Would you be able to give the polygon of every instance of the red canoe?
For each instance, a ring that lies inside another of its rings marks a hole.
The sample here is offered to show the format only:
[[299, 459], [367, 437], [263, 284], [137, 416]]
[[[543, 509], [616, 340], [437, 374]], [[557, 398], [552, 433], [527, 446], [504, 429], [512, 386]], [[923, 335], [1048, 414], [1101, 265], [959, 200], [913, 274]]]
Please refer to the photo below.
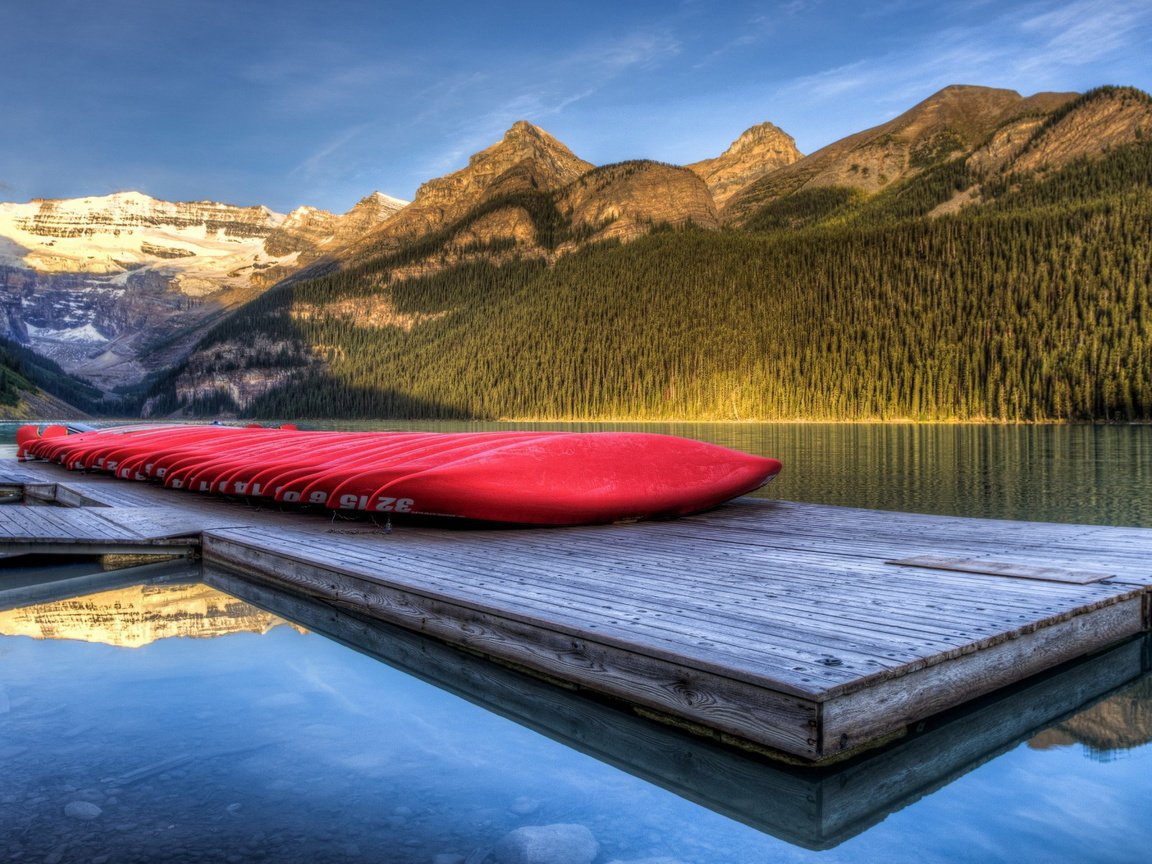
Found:
[[485, 522], [546, 525], [574, 525], [675, 517], [703, 511], [763, 486], [781, 470], [780, 462], [689, 439], [645, 433], [612, 432], [376, 433], [315, 432], [210, 426], [173, 426], [99, 430], [70, 435], [25, 426], [18, 435], [22, 452], [31, 457], [51, 459], [72, 469], [106, 471], [128, 479], [162, 481], [165, 486], [323, 506], [329, 509]]

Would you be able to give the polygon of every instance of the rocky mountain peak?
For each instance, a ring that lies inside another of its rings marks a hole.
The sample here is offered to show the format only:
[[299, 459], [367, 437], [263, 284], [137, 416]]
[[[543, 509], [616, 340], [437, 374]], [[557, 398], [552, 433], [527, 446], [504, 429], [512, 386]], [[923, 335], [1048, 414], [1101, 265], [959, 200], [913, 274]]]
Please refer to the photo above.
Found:
[[906, 141], [923, 140], [933, 135], [944, 133], [954, 136], [966, 147], [978, 145], [998, 126], [1020, 116], [1049, 112], [1076, 97], [1076, 93], [1040, 93], [1026, 98], [1014, 90], [973, 85], [950, 85], [933, 94], [896, 118], [870, 132], [881, 131]]
[[325, 244], [325, 251], [345, 246], [370, 233], [406, 207], [408, 202], [389, 196], [377, 191], [365, 196], [344, 214], [335, 218], [331, 227], [330, 237]]
[[[471, 156], [466, 169], [429, 182], [420, 188], [433, 187], [445, 180], [460, 178], [464, 172], [472, 172], [463, 179], [479, 181], [484, 177], [495, 177], [527, 161], [534, 183], [534, 188], [559, 188], [594, 166], [577, 157], [563, 144], [550, 134], [526, 121], [520, 119], [510, 127], [499, 142]], [[417, 203], [422, 194], [418, 190]]]
[[503, 141], [530, 140], [547, 140], [555, 143], [559, 143], [551, 136], [538, 127], [526, 120], [518, 120], [511, 125], [503, 137]]
[[746, 186], [772, 171], [793, 163], [802, 158], [793, 138], [770, 122], [765, 122], [750, 128], [740, 135], [721, 156], [705, 160], [685, 166], [703, 178], [718, 206], [722, 204]]
[[550, 134], [526, 121], [517, 121], [507, 131], [501, 140], [471, 156], [465, 168], [426, 182], [417, 191], [414, 201], [390, 218], [364, 240], [363, 249], [376, 251], [396, 247], [411, 239], [442, 228], [459, 219], [484, 202], [508, 194], [527, 191], [549, 191], [564, 187], [592, 168], [592, 164], [581, 159]]
[[308, 265], [337, 249], [347, 246], [379, 226], [405, 207], [408, 203], [376, 191], [366, 196], [345, 213], [338, 215], [307, 206], [298, 207], [289, 214], [281, 227], [266, 239], [265, 248], [270, 254], [285, 256], [296, 254], [290, 266], [269, 270], [267, 280], [275, 280], [287, 275], [294, 270]]
[[576, 158], [566, 145], [544, 130], [525, 120], [519, 120], [512, 124], [504, 134], [501, 141], [471, 157], [470, 163], [494, 152], [509, 152], [513, 154], [517, 151], [539, 155], [553, 155], [562, 158]]
[[377, 190], [362, 198], [352, 209], [369, 206], [384, 209], [390, 209], [394, 211], [401, 209], [409, 203], [408, 201], [391, 196]]
[[798, 159], [802, 156], [796, 148], [794, 138], [770, 122], [763, 122], [747, 129], [729, 147], [721, 156], [734, 156], [752, 150], [761, 149], [768, 145]]
[[331, 216], [332, 214], [307, 205], [302, 205], [289, 212], [280, 225], [285, 226], [295, 223], [305, 223], [311, 221], [320, 214]]
[[341, 217], [344, 223], [344, 227], [362, 230], [366, 230], [385, 220], [407, 206], [408, 202], [393, 197], [377, 191], [361, 199]]
[[859, 189], [872, 194], [944, 161], [966, 157], [1008, 123], [1051, 113], [1078, 96], [1074, 93], [1040, 93], [1027, 98], [1012, 90], [970, 85], [951, 85], [937, 92], [890, 121], [839, 140], [810, 155], [750, 183], [725, 203], [722, 214], [726, 221], [739, 223], [751, 211], [773, 200], [811, 188], [837, 186]]

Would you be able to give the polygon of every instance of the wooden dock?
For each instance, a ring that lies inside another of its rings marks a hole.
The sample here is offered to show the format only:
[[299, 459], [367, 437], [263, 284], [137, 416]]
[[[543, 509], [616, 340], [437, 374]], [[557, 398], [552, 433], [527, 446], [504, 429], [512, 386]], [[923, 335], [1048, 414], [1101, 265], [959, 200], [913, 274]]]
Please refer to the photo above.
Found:
[[704, 515], [668, 522], [580, 528], [457, 531], [396, 525], [390, 533], [370, 522], [333, 522], [321, 514], [281, 512], [98, 476], [70, 474], [52, 465], [0, 463], [0, 485], [55, 486], [55, 500], [78, 502], [124, 532], [95, 538], [96, 525], [58, 520], [59, 508], [0, 507], [0, 552], [53, 545], [92, 544], [123, 542], [142, 548], [198, 538], [204, 562], [421, 633], [555, 681], [618, 699], [645, 716], [807, 764], [841, 759], [904, 734], [929, 717], [1150, 629], [1152, 586], [1152, 530], [940, 517], [745, 499]]
[[898, 742], [823, 768], [800, 768], [757, 757], [666, 724], [651, 722], [622, 706], [551, 684], [426, 636], [239, 577], [229, 571], [206, 564], [202, 581], [228, 594], [345, 645], [698, 804], [795, 845], [821, 850], [836, 847], [897, 811], [1051, 727], [1140, 681], [1152, 668], [1152, 634], [1035, 677], [922, 722]]

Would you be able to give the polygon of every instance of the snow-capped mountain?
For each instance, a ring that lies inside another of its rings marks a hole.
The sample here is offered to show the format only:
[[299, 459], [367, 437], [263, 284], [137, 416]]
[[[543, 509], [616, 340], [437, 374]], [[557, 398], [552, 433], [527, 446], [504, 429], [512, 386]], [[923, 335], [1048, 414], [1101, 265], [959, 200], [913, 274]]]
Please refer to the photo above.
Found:
[[0, 335], [15, 339], [106, 388], [136, 381], [184, 350], [221, 311], [249, 299], [272, 284], [377, 225], [404, 206], [404, 202], [379, 193], [370, 194], [343, 216], [304, 206], [285, 216], [263, 207], [240, 207], [207, 201], [174, 203], [157, 200], [136, 191], [103, 196], [0, 204]]
[[[123, 276], [136, 270], [162, 267], [182, 276], [199, 273], [227, 278], [233, 284], [244, 281], [253, 267], [282, 261], [263, 254], [263, 240], [287, 218], [262, 207], [243, 208], [209, 202], [174, 203], [159, 201], [134, 191], [103, 196], [68, 200], [36, 200], [23, 204], [0, 204], [0, 235], [8, 241], [0, 256], [4, 263], [44, 272], [86, 273]], [[188, 293], [201, 294], [204, 289], [194, 288]]]

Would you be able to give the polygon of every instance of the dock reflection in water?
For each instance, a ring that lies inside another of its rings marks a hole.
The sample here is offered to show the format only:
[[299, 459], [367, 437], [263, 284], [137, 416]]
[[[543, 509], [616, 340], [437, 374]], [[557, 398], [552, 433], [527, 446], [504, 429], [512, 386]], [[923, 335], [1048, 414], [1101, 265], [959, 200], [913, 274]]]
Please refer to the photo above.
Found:
[[[926, 797], [1008, 752], [1036, 753], [1081, 743], [1100, 759], [1147, 750], [1152, 734], [1152, 684], [1147, 637], [930, 722], [905, 740], [854, 762], [818, 771], [796, 769], [743, 753], [504, 668], [434, 641], [208, 569], [201, 583], [186, 584], [188, 567], [150, 569], [148, 586], [132, 585], [129, 571], [6, 589], [0, 580], [0, 844], [0, 857], [30, 860], [213, 860], [466, 862], [497, 861], [502, 838], [521, 826], [580, 825], [600, 844], [596, 863], [663, 858], [688, 864], [807, 859], [806, 850], [834, 850], [820, 860], [1007, 860], [1137, 860], [1148, 839], [1126, 824], [1113, 839], [1012, 836], [992, 825], [991, 804], [969, 802], [968, 822], [949, 825]], [[1016, 789], [1012, 795], [1041, 797], [1039, 789]]]

